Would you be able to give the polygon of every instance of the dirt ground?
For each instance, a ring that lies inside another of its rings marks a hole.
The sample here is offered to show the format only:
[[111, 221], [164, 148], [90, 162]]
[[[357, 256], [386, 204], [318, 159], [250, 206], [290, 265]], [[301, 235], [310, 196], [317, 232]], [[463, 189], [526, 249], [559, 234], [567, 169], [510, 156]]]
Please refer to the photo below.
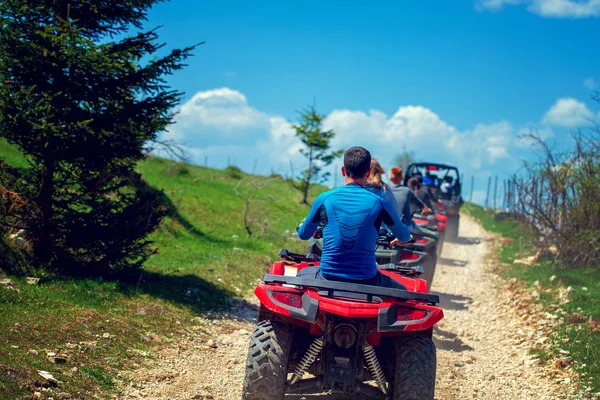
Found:
[[[460, 229], [460, 237], [457, 243], [445, 243], [432, 288], [440, 297], [445, 316], [434, 331], [438, 358], [436, 398], [441, 400], [462, 399], [553, 399], [586, 398], [568, 394], [572, 387], [568, 377], [550, 378], [534, 357], [529, 354], [530, 346], [544, 334], [531, 319], [525, 318], [514, 310], [514, 301], [505, 291], [506, 284], [491, 271], [488, 253], [495, 239], [470, 218], [462, 217]], [[134, 381], [123, 389], [120, 399], [216, 399], [237, 400], [241, 398], [241, 391], [248, 340], [256, 314], [256, 302], [235, 301], [230, 313], [202, 316], [190, 322], [188, 335], [163, 347], [148, 364], [126, 375]], [[357, 399], [361, 397], [343, 397], [324, 394], [301, 396], [289, 396], [290, 399]]]

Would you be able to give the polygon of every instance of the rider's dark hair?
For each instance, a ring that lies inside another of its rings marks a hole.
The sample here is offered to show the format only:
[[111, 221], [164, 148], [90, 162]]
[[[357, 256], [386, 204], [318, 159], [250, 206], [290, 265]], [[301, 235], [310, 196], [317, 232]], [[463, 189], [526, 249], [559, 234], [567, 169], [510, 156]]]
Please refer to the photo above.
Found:
[[413, 177], [409, 179], [407, 185], [411, 190], [417, 190], [421, 188], [421, 185], [417, 177]]
[[367, 173], [370, 169], [371, 163], [371, 155], [369, 151], [362, 147], [353, 147], [347, 150], [344, 155], [344, 167], [346, 171], [347, 176], [351, 178], [364, 178]]

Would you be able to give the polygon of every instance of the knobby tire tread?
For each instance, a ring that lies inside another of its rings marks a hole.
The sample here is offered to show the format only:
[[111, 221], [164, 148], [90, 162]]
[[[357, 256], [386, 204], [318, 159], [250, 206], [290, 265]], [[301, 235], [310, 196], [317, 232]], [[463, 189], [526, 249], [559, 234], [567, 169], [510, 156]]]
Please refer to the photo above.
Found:
[[266, 320], [258, 323], [251, 336], [246, 366], [246, 374], [243, 386], [242, 400], [284, 400], [285, 386], [287, 378], [287, 371], [293, 328], [288, 324]]
[[396, 341], [395, 345], [396, 355], [396, 362], [393, 383], [393, 400], [433, 400], [434, 398], [436, 375], [436, 350], [432, 338], [425, 336], [416, 336], [399, 337]]

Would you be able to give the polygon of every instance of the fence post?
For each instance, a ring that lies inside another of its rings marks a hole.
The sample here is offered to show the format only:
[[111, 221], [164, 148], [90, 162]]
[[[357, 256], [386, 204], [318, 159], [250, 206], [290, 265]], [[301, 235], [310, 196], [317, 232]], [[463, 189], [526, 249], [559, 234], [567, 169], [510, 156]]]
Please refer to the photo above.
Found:
[[471, 188], [470, 192], [469, 201], [470, 202], [472, 203], [474, 187], [474, 176], [473, 174], [471, 181]]
[[499, 177], [495, 176], [494, 183], [494, 191], [493, 202], [493, 206], [494, 210], [496, 209], [497, 205], [497, 196], [498, 182], [498, 178]]
[[513, 197], [512, 188], [512, 182], [511, 180], [507, 180], [506, 182], [507, 188], [507, 207], [512, 213], [512, 195]]
[[517, 192], [516, 183], [514, 180], [511, 180], [511, 210], [515, 210], [517, 205], [517, 199], [516, 197], [517, 195], [516, 190]]
[[519, 188], [517, 185], [517, 178], [513, 178], [513, 208], [516, 210], [519, 204], [519, 194], [518, 190]]
[[538, 191], [539, 200], [538, 207], [542, 208], [543, 207], [544, 197], [544, 187], [545, 181], [544, 176], [542, 176], [540, 182], [539, 193]]
[[488, 208], [489, 204], [489, 200], [491, 185], [492, 177], [490, 176], [488, 180], [487, 190], [486, 193], [485, 208]]

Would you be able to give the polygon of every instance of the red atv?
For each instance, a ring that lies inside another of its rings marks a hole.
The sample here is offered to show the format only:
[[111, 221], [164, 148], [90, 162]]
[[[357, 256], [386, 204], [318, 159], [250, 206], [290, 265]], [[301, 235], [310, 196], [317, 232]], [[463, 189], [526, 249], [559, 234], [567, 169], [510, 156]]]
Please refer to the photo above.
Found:
[[[405, 186], [410, 178], [419, 175], [423, 177], [423, 181], [425, 186], [437, 202], [435, 210], [438, 216], [442, 216], [445, 218], [444, 222], [448, 227], [445, 234], [445, 238], [450, 241], [456, 241], [459, 235], [460, 209], [464, 202], [461, 196], [462, 186], [461, 175], [456, 167], [448, 165], [436, 163], [413, 163], [407, 167], [405, 175]], [[451, 182], [451, 187], [447, 193], [442, 193], [441, 188], [445, 181]]]
[[420, 214], [413, 214], [412, 218], [419, 227], [423, 227], [428, 229], [437, 233], [437, 236], [430, 236], [426, 234], [416, 235], [414, 236], [436, 238], [436, 243], [437, 245], [436, 250], [437, 258], [441, 257], [443, 246], [445, 240], [446, 232], [447, 216], [442, 214], [437, 213], [437, 214], [422, 215]]
[[433, 326], [443, 318], [443, 311], [437, 305], [439, 296], [428, 294], [427, 283], [418, 277], [423, 271], [422, 267], [391, 264], [380, 266], [381, 272], [404, 285], [405, 290], [335, 281], [313, 279], [295, 275], [304, 268], [319, 266], [319, 256], [296, 254], [282, 250], [280, 256], [286, 261], [274, 263], [254, 292], [261, 303], [258, 323], [251, 337], [242, 396], [243, 400], [283, 400], [286, 393], [319, 393], [325, 391], [360, 394], [361, 398], [400, 400], [432, 400], [434, 396], [436, 372], [436, 350], [432, 338]]

